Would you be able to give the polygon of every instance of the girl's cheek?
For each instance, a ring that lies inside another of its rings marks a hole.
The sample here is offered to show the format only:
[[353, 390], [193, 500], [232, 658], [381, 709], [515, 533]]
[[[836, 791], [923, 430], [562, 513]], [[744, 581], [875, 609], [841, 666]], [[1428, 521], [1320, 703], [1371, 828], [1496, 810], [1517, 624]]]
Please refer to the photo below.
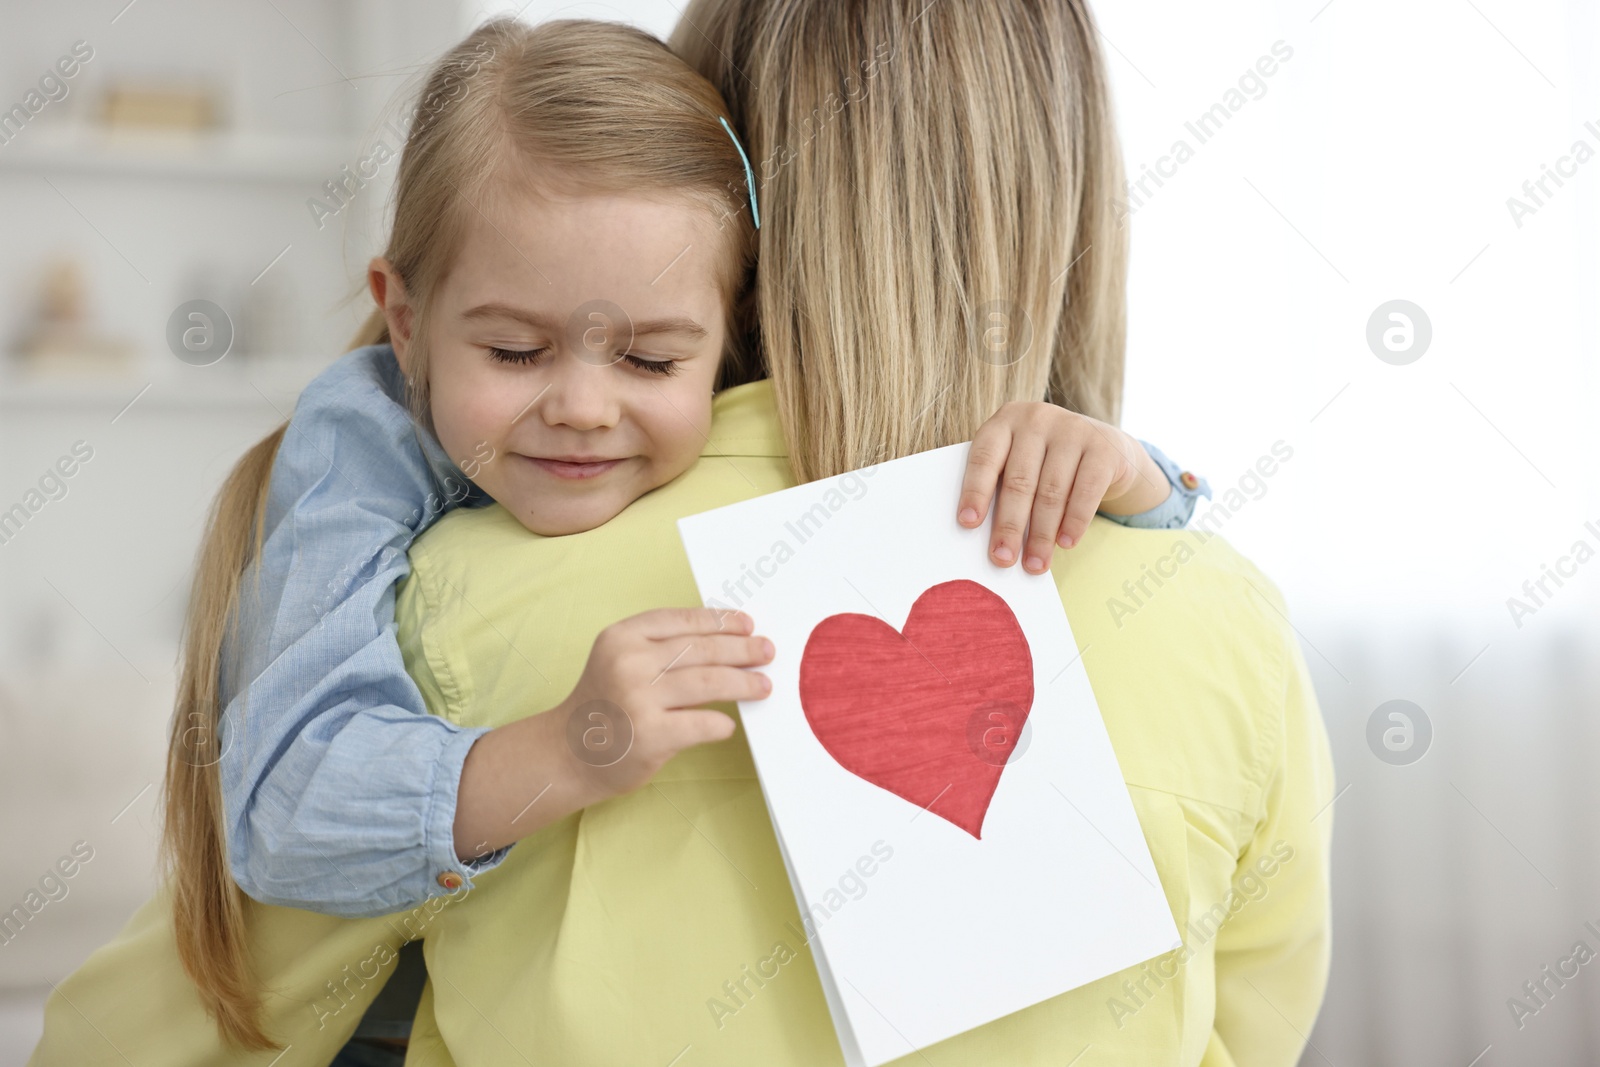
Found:
[[513, 415], [496, 409], [471, 411], [455, 430], [461, 459], [474, 459], [480, 464], [486, 462], [486, 457], [497, 454], [505, 438], [506, 429]]
[[670, 418], [657, 418], [652, 436], [658, 463], [679, 474], [688, 469], [700, 455], [706, 444], [712, 424], [709, 390], [703, 398], [697, 392], [694, 396], [674, 397], [675, 407], [669, 410]]
[[447, 454], [460, 465], [475, 460], [482, 463], [479, 453], [487, 449], [498, 449], [499, 436], [488, 432], [493, 420], [488, 413], [478, 410], [473, 405], [461, 403], [459, 398], [437, 395], [431, 409], [436, 436]]

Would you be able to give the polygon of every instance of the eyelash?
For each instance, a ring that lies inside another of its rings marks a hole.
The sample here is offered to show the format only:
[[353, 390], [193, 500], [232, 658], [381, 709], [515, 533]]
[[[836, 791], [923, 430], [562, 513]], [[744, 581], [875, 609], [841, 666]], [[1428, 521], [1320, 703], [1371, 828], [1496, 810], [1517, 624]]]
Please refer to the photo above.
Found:
[[[620, 358], [631, 365], [648, 373], [664, 376], [670, 376], [677, 373], [677, 360], [648, 360], [629, 354], [623, 354]], [[522, 364], [531, 363], [548, 350], [544, 348], [529, 350], [509, 350], [493, 347], [489, 349], [492, 358], [497, 361], [510, 364]]]

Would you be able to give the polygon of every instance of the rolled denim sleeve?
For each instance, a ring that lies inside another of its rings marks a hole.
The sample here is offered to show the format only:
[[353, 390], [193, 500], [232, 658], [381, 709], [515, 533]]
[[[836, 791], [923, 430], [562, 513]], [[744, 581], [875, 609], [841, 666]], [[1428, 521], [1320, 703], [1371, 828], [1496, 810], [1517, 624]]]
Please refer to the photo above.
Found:
[[1192, 486], [1185, 483], [1185, 472], [1152, 443], [1140, 440], [1141, 444], [1165, 475], [1171, 488], [1167, 499], [1152, 509], [1131, 515], [1115, 515], [1102, 512], [1103, 517], [1124, 526], [1149, 529], [1177, 529], [1188, 525], [1200, 496], [1210, 499], [1213, 493], [1206, 479], [1189, 474], [1194, 481]]
[[[230, 870], [244, 892], [262, 902], [358, 918], [402, 910], [464, 885], [505, 858], [504, 848], [466, 864], [456, 857], [453, 825], [461, 770], [469, 748], [487, 728], [464, 728], [428, 712], [418, 687], [405, 671], [395, 625], [395, 585], [410, 571], [406, 552], [415, 536], [449, 507], [488, 502], [451, 464], [431, 435], [415, 425], [403, 403], [403, 382], [389, 346], [375, 346], [346, 355], [306, 387], [279, 448], [270, 480], [261, 556], [242, 576], [239, 611], [223, 650], [221, 772]], [[460, 885], [441, 886], [447, 872], [460, 877]]]

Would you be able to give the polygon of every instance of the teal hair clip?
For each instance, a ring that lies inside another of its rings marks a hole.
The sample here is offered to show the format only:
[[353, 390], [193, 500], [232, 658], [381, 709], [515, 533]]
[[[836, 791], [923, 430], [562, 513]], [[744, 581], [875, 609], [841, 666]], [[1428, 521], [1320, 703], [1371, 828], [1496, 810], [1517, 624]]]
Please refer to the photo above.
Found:
[[760, 218], [752, 169], [748, 158], [742, 145], [726, 119], [719, 117], [719, 121], [730, 137], [739, 153], [745, 169], [749, 199], [752, 210], [752, 215], [755, 228], [760, 229]]

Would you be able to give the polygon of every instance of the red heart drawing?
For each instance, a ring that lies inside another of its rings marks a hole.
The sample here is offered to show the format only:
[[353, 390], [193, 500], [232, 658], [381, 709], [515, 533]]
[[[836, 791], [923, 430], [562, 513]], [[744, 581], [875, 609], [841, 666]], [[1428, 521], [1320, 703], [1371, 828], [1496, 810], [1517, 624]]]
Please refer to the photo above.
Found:
[[[1032, 656], [1025, 636], [1011, 609], [999, 595], [971, 580], [956, 580], [932, 586], [916, 599], [900, 632], [874, 616], [850, 613], [829, 616], [812, 629], [800, 666], [800, 696], [805, 715], [820, 743], [844, 769], [941, 817], [980, 839], [983, 821], [1005, 765], [1031, 709], [1034, 692]], [[997, 714], [1010, 721], [1005, 740], [983, 750], [971, 743], [974, 728]]]

